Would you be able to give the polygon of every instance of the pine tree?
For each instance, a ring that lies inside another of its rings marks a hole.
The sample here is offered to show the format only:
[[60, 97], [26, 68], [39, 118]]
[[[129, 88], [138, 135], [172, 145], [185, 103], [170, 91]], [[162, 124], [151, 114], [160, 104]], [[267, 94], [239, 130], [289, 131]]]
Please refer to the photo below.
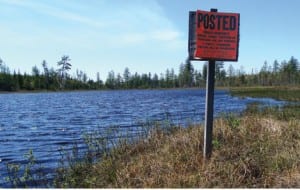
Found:
[[68, 57], [70, 56], [64, 55], [58, 63], [57, 61], [58, 66], [60, 66], [60, 69], [59, 67], [58, 71], [60, 74], [61, 88], [64, 88], [65, 87], [65, 83], [67, 78], [67, 73], [71, 68], [72, 65], [70, 63], [71, 59]]
[[128, 68], [126, 67], [123, 73], [123, 77], [125, 85], [125, 88], [129, 88], [130, 76], [130, 72]]
[[44, 79], [45, 87], [48, 91], [49, 87], [49, 72], [46, 60], [44, 60], [42, 61], [42, 65], [44, 72]]

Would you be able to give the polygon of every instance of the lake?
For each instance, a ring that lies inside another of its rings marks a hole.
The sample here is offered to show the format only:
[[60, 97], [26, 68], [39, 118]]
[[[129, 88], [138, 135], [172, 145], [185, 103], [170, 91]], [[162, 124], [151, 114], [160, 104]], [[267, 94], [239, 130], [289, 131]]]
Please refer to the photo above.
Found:
[[[72, 145], [76, 141], [82, 139], [83, 134], [87, 133], [96, 129], [104, 132], [111, 127], [119, 129], [119, 135], [127, 133], [134, 134], [138, 133], [143, 123], [151, 121], [162, 121], [166, 120], [170, 121], [174, 124], [183, 126], [203, 122], [205, 111], [205, 90], [195, 89], [180, 89], [176, 90], [135, 90], [95, 91], [71, 92], [27, 93], [18, 93], [0, 94], [0, 187], [9, 187], [3, 178], [7, 175], [6, 168], [6, 163], [25, 163], [24, 154], [32, 149], [38, 161], [51, 173], [57, 165], [60, 158], [59, 149], [64, 146]], [[214, 116], [217, 117], [221, 113], [230, 112], [239, 113], [245, 109], [247, 104], [256, 101], [269, 105], [282, 105], [284, 102], [267, 99], [246, 98], [242, 99], [230, 96], [227, 90], [215, 90]]]

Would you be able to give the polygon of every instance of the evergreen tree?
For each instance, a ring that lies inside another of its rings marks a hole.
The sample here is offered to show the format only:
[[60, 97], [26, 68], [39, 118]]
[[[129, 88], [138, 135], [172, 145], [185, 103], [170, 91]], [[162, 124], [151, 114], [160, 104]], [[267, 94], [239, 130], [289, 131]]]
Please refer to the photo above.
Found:
[[278, 73], [279, 71], [279, 63], [276, 59], [273, 64], [273, 73]]
[[24, 81], [23, 77], [24, 79], [23, 74], [22, 76], [19, 69], [18, 72], [17, 77], [18, 75], [17, 79], [18, 77], [18, 82], [20, 89], [24, 89]]
[[194, 74], [195, 78], [195, 86], [200, 87], [202, 84], [202, 80], [203, 82], [201, 72], [196, 70], [195, 70]]
[[108, 76], [105, 83], [105, 86], [110, 89], [114, 89], [115, 87], [115, 80], [116, 82], [114, 71], [110, 71], [108, 74]]
[[159, 79], [157, 74], [155, 73], [152, 79], [152, 88], [158, 88], [159, 86]]
[[122, 84], [123, 84], [123, 80], [120, 74], [120, 73], [117, 74], [116, 83], [116, 88], [121, 88]]
[[33, 66], [32, 69], [33, 83], [34, 90], [35, 89], [40, 89], [40, 84], [41, 86], [40, 81], [40, 71], [37, 66]]
[[123, 73], [123, 77], [125, 85], [125, 88], [129, 88], [130, 74], [130, 72], [128, 68], [126, 67]]
[[220, 81], [222, 78], [222, 71], [224, 67], [224, 62], [222, 61], [216, 61], [215, 66], [215, 76], [218, 81]]
[[229, 86], [233, 86], [234, 84], [234, 78], [235, 72], [234, 67], [230, 64], [228, 68], [228, 72], [226, 73], [228, 73], [229, 81]]
[[96, 80], [97, 84], [97, 89], [102, 88], [103, 84], [103, 82], [100, 77], [100, 73], [98, 71], [97, 74], [97, 82]]
[[42, 61], [42, 65], [44, 72], [44, 79], [45, 87], [48, 91], [49, 87], [49, 72], [46, 60], [44, 60]]
[[184, 77], [185, 65], [182, 63], [181, 62], [179, 69], [179, 77], [178, 75], [179, 85], [181, 87], [183, 87], [185, 83]]
[[169, 69], [166, 70], [165, 78], [166, 82], [165, 80], [166, 84], [166, 87], [169, 88], [171, 87], [172, 81]]
[[298, 68], [299, 63], [297, 59], [296, 59], [292, 56], [289, 61], [288, 64], [288, 68], [287, 68], [289, 75], [289, 84], [296, 84], [297, 80], [297, 76]]
[[184, 69], [184, 82], [185, 86], [190, 87], [192, 87], [193, 81], [193, 77], [194, 69], [192, 64], [190, 60], [188, 59], [187, 58], [186, 63]]
[[170, 74], [171, 86], [169, 87], [175, 88], [176, 86], [176, 78], [177, 78], [175, 74], [173, 67], [170, 72]]
[[61, 87], [64, 88], [65, 82], [67, 78], [67, 72], [70, 70], [72, 65], [70, 64], [71, 58], [70, 60], [69, 56], [65, 55], [63, 56], [62, 56], [61, 60], [57, 62], [57, 63], [60, 68], [58, 70], [59, 74], [60, 72]]
[[14, 85], [13, 90], [16, 91], [20, 90], [20, 86], [18, 76], [15, 70], [14, 69], [13, 76], [13, 87]]

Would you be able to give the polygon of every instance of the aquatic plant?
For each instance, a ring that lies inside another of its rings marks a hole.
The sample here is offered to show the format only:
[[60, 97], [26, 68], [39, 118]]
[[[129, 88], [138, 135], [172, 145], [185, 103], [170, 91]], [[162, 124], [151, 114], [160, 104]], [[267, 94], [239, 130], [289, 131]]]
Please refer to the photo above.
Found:
[[32, 150], [30, 150], [24, 155], [25, 161], [26, 159], [26, 164], [10, 163], [7, 164], [7, 172], [8, 174], [6, 178], [5, 177], [6, 181], [10, 183], [12, 187], [19, 188], [24, 187], [22, 188], [33, 187], [49, 187], [49, 182], [47, 174], [46, 175], [44, 168], [40, 165], [42, 164], [38, 164]]

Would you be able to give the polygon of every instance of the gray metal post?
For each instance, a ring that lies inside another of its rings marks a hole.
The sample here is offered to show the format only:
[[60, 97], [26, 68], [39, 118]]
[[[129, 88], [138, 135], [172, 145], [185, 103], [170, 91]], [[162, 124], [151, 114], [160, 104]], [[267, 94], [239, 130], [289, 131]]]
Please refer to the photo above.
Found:
[[[206, 94], [206, 100], [205, 119], [204, 139], [203, 155], [205, 159], [210, 158], [212, 151], [212, 140], [213, 126], [213, 122], [214, 102], [214, 96], [215, 68], [215, 60], [211, 60], [208, 62], [207, 71], [207, 75]], [[211, 9], [211, 12], [216, 12], [219, 10], [215, 9]]]
[[215, 66], [215, 62], [216, 61], [212, 60], [208, 62], [207, 73], [206, 95], [206, 101], [205, 120], [204, 139], [204, 147], [203, 154], [204, 158], [208, 158], [211, 156], [212, 148], [212, 141], [213, 123], [214, 95], [214, 88]]

